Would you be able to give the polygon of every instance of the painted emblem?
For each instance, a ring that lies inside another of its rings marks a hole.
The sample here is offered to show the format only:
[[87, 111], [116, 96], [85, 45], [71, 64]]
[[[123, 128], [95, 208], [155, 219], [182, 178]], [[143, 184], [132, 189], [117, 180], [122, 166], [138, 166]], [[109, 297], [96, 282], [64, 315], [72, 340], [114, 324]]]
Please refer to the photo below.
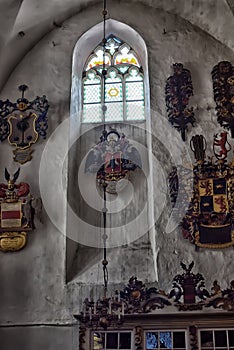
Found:
[[214, 67], [211, 74], [212, 74], [213, 85], [214, 99], [216, 103], [216, 108], [217, 120], [221, 126], [231, 131], [232, 139], [234, 136], [234, 66], [228, 61], [221, 61]]
[[[227, 132], [222, 132], [214, 135], [213, 146], [214, 153], [217, 160], [215, 162], [212, 157], [206, 159], [204, 150], [206, 142], [202, 135], [197, 135], [192, 138], [191, 143], [191, 147], [195, 155], [196, 161], [192, 171], [193, 181], [193, 192], [186, 214], [181, 223], [181, 227], [184, 238], [189, 239], [197, 248], [201, 247], [210, 248], [224, 248], [234, 245], [234, 231], [233, 227], [234, 211], [234, 169], [233, 162], [227, 164], [227, 155], [231, 148], [227, 138]], [[171, 199], [174, 205], [177, 199], [179, 186], [178, 175], [175, 169], [170, 175], [169, 179], [171, 186]], [[180, 185], [182, 189], [185, 188], [186, 178], [182, 178]], [[187, 197], [182, 194], [179, 199]], [[180, 206], [183, 207], [183, 202]]]
[[123, 179], [128, 177], [131, 171], [133, 171], [137, 168], [141, 168], [141, 160], [140, 155], [136, 148], [130, 144], [124, 134], [120, 135], [116, 129], [112, 129], [108, 132], [104, 131], [100, 139], [100, 141], [88, 154], [86, 161], [85, 168], [85, 172], [90, 173], [96, 173], [96, 177], [99, 184], [103, 185], [104, 183], [107, 184], [106, 190], [110, 193], [116, 194], [116, 186], [119, 180]]
[[7, 138], [9, 143], [16, 148], [13, 152], [15, 161], [21, 164], [23, 164], [32, 159], [32, 152], [31, 146], [36, 143], [40, 135], [45, 140], [48, 126], [47, 121], [47, 112], [49, 107], [48, 102], [45, 96], [37, 97], [33, 101], [29, 101], [23, 96], [28, 87], [25, 85], [21, 85], [18, 89], [22, 92], [22, 96], [14, 103], [8, 100], [4, 101], [0, 101], [0, 140], [3, 141]]
[[34, 221], [35, 213], [40, 214], [41, 210], [41, 200], [38, 198], [34, 198], [30, 193], [30, 188], [29, 184], [22, 182], [16, 184], [21, 169], [17, 170], [12, 179], [6, 168], [5, 170], [5, 177], [7, 181], [7, 184], [0, 183], [0, 210], [1, 214], [0, 227], [0, 251], [16, 251], [21, 249], [25, 246], [27, 238], [27, 232], [31, 231], [35, 228]]
[[165, 89], [166, 99], [166, 104], [168, 115], [169, 122], [177, 129], [181, 132], [181, 136], [183, 141], [185, 141], [185, 133], [188, 128], [188, 126], [190, 123], [193, 127], [195, 122], [194, 112], [192, 107], [188, 107], [189, 99], [193, 94], [193, 89], [191, 75], [190, 71], [187, 68], [186, 70], [180, 62], [173, 64], [174, 75], [170, 76], [167, 80]]

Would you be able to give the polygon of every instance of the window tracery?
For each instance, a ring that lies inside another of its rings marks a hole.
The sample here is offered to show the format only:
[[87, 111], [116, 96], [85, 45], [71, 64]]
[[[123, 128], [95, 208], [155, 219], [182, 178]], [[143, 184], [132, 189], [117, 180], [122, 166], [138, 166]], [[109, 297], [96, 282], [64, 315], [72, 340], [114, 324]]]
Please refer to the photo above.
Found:
[[[111, 35], [107, 38], [106, 45], [106, 51], [103, 56], [103, 48], [100, 43], [88, 59], [83, 74], [83, 89], [82, 100], [83, 104], [82, 117], [82, 123], [103, 123], [101, 106], [104, 100], [107, 107], [107, 112], [105, 118], [105, 122], [138, 120], [140, 121], [145, 119], [145, 104], [144, 81], [144, 76], [142, 67], [136, 54], [129, 45], [123, 42], [115, 36]], [[105, 92], [103, 81], [102, 72], [104, 61], [107, 72], [105, 86]]]

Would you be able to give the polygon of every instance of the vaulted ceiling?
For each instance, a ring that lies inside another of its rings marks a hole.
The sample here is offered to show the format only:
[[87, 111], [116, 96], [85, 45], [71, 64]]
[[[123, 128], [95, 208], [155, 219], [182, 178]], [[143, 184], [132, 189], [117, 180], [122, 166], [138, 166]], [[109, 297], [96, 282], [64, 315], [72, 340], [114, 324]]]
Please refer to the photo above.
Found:
[[[102, 0], [4, 0], [0, 0], [0, 91], [11, 73], [24, 56], [42, 37], [55, 28], [56, 25], [79, 13], [79, 12], [92, 5], [96, 5], [100, 10], [102, 7]], [[121, 10], [121, 2], [137, 3], [140, 3], [146, 6], [160, 9], [170, 13], [175, 14], [190, 22], [190, 23], [206, 32], [217, 40], [223, 43], [234, 51], [234, 41], [233, 37], [234, 29], [234, 0], [119, 0], [120, 12]], [[111, 14], [111, 0], [108, 6]]]

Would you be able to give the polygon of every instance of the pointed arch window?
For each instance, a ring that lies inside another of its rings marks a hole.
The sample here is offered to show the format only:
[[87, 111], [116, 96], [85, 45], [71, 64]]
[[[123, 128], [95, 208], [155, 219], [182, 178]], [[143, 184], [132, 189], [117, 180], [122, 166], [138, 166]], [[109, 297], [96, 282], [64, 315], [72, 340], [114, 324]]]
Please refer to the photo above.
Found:
[[[130, 46], [111, 34], [107, 39], [105, 57], [103, 57], [103, 48], [100, 43], [89, 57], [87, 61], [83, 72], [82, 85], [83, 86], [82, 93], [82, 123], [101, 123], [103, 118], [101, 108], [105, 95], [105, 102], [107, 106], [107, 110], [105, 118], [105, 122], [126, 121], [141, 121], [145, 119], [145, 103], [144, 76], [142, 67], [136, 53], [132, 50]], [[103, 59], [105, 59], [105, 65], [107, 70], [107, 74], [105, 88], [102, 80], [102, 75]]]

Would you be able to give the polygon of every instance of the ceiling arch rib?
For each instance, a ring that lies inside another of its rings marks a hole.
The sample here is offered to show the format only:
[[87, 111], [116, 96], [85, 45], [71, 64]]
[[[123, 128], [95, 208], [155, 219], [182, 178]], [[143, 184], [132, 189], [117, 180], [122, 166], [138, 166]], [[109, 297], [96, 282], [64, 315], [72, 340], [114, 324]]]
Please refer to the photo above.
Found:
[[[54, 23], [61, 23], [86, 8], [93, 5], [98, 6], [101, 14], [102, 1], [92, 0], [79, 0], [78, 5], [76, 0], [50, 0], [52, 1], [41, 0], [39, 4], [37, 0], [30, 0], [18, 1], [12, 0], [13, 1], [4, 2], [4, 6], [1, 12], [3, 19], [7, 13], [8, 21], [3, 21], [1, 28], [5, 35], [9, 33], [0, 47], [2, 54], [0, 60], [1, 71], [0, 80], [0, 89], [2, 88], [12, 71], [27, 53], [42, 37], [55, 28]], [[233, 37], [234, 27], [233, 14], [226, 0], [197, 0], [196, 2], [192, 0], [167, 0], [157, 0], [157, 3], [153, 0], [129, 0], [129, 3], [139, 3], [147, 6], [160, 9], [179, 16], [206, 32], [217, 40], [225, 44], [234, 51], [234, 44]], [[25, 37], [19, 37], [18, 32], [26, 32]], [[111, 2], [110, 0], [108, 5], [111, 16]], [[120, 3], [123, 2], [123, 7], [126, 1], [121, 0]], [[12, 29], [8, 28], [11, 23]]]

